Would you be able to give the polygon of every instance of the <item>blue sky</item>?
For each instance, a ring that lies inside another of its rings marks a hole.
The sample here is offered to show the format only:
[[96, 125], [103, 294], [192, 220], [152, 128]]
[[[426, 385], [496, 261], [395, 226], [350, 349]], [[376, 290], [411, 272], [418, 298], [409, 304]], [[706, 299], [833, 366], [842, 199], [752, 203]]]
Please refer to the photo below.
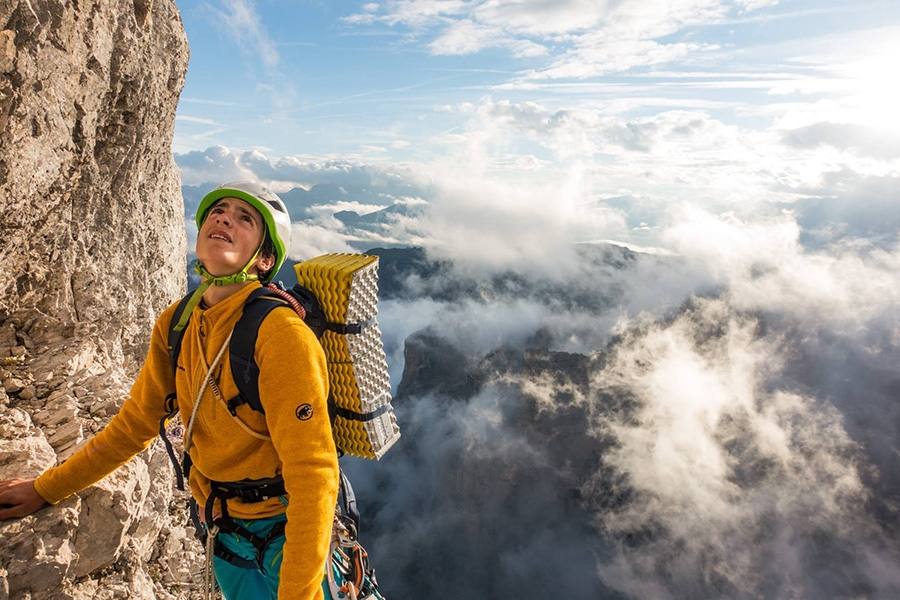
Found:
[[[278, 191], [336, 181], [349, 173], [398, 178], [428, 186], [429, 220], [414, 231], [396, 232], [396, 241], [431, 241], [437, 249], [468, 247], [472, 256], [523, 257], [536, 236], [559, 244], [610, 239], [640, 248], [678, 251], [669, 234], [690, 214], [735, 215], [746, 223], [791, 211], [800, 231], [812, 235], [833, 226], [814, 215], [843, 213], [862, 202], [872, 218], [859, 225], [871, 239], [890, 234], [876, 227], [896, 193], [900, 159], [900, 95], [892, 74], [900, 62], [900, 4], [890, 1], [664, 0], [412, 0], [377, 2], [270, 0], [178, 1], [191, 49], [191, 61], [178, 112], [173, 146], [185, 184], [207, 184], [228, 177], [264, 179]], [[324, 222], [314, 237], [323, 241], [309, 252], [341, 250], [339, 236]], [[385, 194], [385, 205], [412, 200]], [[837, 217], [845, 234], [848, 219]], [[360, 201], [347, 197], [344, 209]]]

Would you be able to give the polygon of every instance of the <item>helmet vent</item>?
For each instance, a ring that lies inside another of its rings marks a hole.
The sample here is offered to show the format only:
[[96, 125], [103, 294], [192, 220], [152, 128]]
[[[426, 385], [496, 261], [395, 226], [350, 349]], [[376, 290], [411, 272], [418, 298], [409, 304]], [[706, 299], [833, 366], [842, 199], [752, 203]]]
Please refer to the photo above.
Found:
[[284, 207], [279, 203], [275, 201], [271, 200], [266, 200], [267, 203], [275, 209], [279, 211], [279, 212], [286, 213], [286, 211]]

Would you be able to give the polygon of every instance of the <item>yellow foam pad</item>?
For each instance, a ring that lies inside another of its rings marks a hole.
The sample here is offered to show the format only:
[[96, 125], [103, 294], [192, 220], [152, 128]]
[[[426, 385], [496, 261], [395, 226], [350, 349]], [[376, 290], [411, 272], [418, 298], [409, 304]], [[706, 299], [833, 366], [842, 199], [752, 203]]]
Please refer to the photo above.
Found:
[[386, 359], [377, 320], [378, 257], [360, 254], [333, 253], [320, 256], [294, 265], [298, 282], [316, 295], [328, 321], [341, 324], [369, 323], [359, 334], [340, 334], [327, 330], [321, 339], [328, 363], [328, 371], [331, 395], [336, 407], [356, 414], [361, 418], [349, 418], [337, 413], [333, 422], [333, 432], [338, 448], [348, 454], [366, 458], [380, 458], [401, 436], [391, 404], [390, 385]]

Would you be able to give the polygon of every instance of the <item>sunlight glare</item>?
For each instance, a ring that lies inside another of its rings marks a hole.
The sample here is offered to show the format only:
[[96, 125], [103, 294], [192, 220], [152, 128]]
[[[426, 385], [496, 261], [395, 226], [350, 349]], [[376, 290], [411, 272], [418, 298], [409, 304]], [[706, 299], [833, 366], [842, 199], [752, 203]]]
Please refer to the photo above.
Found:
[[900, 42], [893, 35], [891, 39], [882, 39], [868, 46], [866, 54], [860, 54], [853, 60], [836, 67], [848, 82], [846, 104], [853, 122], [876, 127], [881, 130], [887, 129], [900, 132], [900, 118], [897, 113], [900, 102], [900, 88], [897, 84], [894, 74], [900, 61]]

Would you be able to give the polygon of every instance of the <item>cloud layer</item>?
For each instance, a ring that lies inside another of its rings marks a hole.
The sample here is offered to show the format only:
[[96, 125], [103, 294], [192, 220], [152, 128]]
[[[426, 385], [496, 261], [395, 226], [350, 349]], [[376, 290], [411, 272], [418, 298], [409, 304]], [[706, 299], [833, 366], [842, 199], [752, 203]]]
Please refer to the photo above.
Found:
[[[337, 222], [339, 208], [385, 210], [417, 184], [419, 212], [375, 220], [375, 231], [398, 242], [417, 240], [432, 258], [450, 261], [434, 280], [411, 279], [405, 297], [381, 303], [380, 313], [403, 438], [378, 464], [347, 463], [366, 517], [362, 535], [387, 594], [407, 596], [494, 598], [529, 574], [534, 582], [516, 593], [525, 600], [557, 593], [613, 598], [894, 597], [900, 590], [894, 565], [900, 554], [893, 499], [900, 490], [896, 363], [900, 357], [900, 256], [891, 194], [897, 179], [890, 171], [872, 184], [872, 162], [856, 164], [845, 154], [838, 177], [806, 154], [800, 180], [775, 181], [787, 168], [777, 162], [722, 160], [743, 141], [742, 133], [699, 114], [667, 113], [632, 127], [595, 127], [600, 133], [619, 132], [615, 161], [550, 173], [522, 171], [521, 181], [509, 180], [466, 154], [427, 169], [320, 164], [217, 149], [178, 159], [198, 183], [222, 166], [260, 178], [297, 202], [296, 181], [327, 190], [295, 226], [296, 252], [347, 251], [351, 233]], [[521, 126], [545, 143], [562, 121], [538, 107], [486, 104], [472, 109], [471, 135], [501, 121], [505, 131]], [[588, 238], [626, 240], [667, 250], [653, 254], [616, 250]], [[626, 158], [651, 160], [671, 171], [636, 169]], [[597, 182], [620, 184], [599, 198]], [[678, 168], [697, 175], [695, 180], [671, 177]], [[677, 144], [699, 147], [696, 157]]]
[[[349, 465], [372, 522], [369, 549], [396, 593], [489, 599], [526, 572], [536, 581], [517, 595], [540, 599], [553, 591], [613, 598], [891, 597], [900, 591], [900, 578], [890, 566], [900, 557], [900, 540], [891, 524], [898, 515], [892, 499], [900, 488], [896, 361], [900, 356], [898, 252], [810, 251], [798, 244], [797, 228], [789, 220], [749, 224], [703, 214], [672, 235], [699, 227], [712, 235], [680, 245], [681, 257], [648, 262], [649, 256], [611, 270], [585, 268], [586, 286], [598, 295], [619, 289], [602, 303], [580, 309], [542, 302], [535, 284], [518, 296], [437, 304], [429, 300], [385, 304], [383, 329], [406, 339], [406, 375], [396, 406], [405, 438], [379, 465]], [[419, 576], [437, 570], [461, 585], [448, 588]], [[579, 353], [566, 353], [575, 336], [583, 340]], [[391, 361], [399, 361], [399, 342], [391, 341]]]

